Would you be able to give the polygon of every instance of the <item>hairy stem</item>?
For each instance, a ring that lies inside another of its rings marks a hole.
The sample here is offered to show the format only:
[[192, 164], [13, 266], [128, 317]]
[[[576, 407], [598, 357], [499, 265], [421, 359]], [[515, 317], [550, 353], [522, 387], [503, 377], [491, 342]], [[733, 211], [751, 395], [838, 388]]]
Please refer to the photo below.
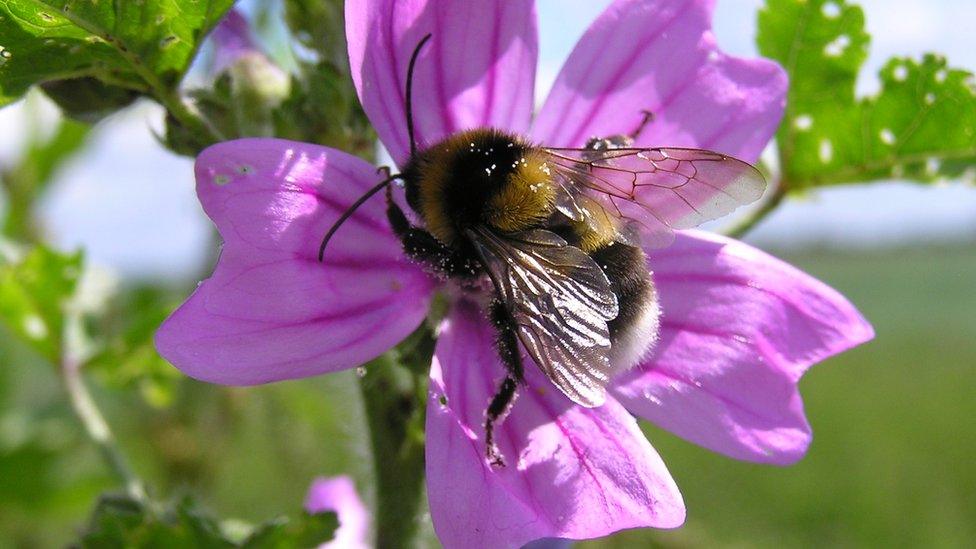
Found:
[[420, 522], [419, 515], [422, 511], [425, 470], [424, 440], [423, 433], [426, 408], [427, 377], [408, 367], [401, 367], [391, 352], [362, 368], [359, 383], [364, 402], [374, 463], [376, 499], [374, 522], [376, 533], [375, 547], [413, 547]]
[[82, 377], [79, 364], [73, 359], [63, 359], [61, 367], [61, 375], [72, 406], [88, 437], [96, 446], [112, 472], [123, 484], [128, 495], [150, 509], [150, 502], [143, 482], [134, 474], [125, 457], [117, 446], [114, 436], [86, 386]]

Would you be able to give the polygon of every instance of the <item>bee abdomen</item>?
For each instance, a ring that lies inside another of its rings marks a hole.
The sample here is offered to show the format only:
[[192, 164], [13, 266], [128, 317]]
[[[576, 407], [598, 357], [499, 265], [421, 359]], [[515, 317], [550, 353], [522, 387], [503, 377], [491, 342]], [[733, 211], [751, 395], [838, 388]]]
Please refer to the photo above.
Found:
[[615, 242], [611, 242], [589, 253], [603, 270], [609, 280], [612, 290], [618, 299], [619, 312], [617, 317], [608, 323], [611, 342], [613, 367], [617, 372], [632, 367], [646, 355], [658, 339], [660, 310], [654, 285], [646, 261], [646, 256], [640, 248]]

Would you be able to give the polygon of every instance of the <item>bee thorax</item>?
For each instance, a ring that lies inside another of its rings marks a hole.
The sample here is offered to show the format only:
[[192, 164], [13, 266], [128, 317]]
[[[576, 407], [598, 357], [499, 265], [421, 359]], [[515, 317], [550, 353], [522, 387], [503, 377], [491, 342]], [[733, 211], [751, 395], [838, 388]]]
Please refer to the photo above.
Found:
[[446, 244], [455, 244], [469, 227], [481, 225], [505, 232], [515, 232], [539, 226], [547, 220], [553, 210], [555, 194], [540, 151], [530, 146], [519, 137], [490, 129], [479, 129], [458, 133], [418, 153], [404, 172], [408, 198], [432, 235]]

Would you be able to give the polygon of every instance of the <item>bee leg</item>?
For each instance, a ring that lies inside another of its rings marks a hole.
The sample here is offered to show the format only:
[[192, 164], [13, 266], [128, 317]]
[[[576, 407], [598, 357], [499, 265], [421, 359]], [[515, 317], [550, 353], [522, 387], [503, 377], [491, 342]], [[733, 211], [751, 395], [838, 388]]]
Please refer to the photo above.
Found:
[[411, 231], [415, 229], [410, 223], [400, 206], [393, 200], [392, 189], [388, 185], [386, 189], [387, 212], [387, 217], [393, 231], [403, 241]]
[[653, 122], [655, 117], [653, 112], [644, 108], [641, 112], [643, 116], [642, 120], [634, 130], [626, 136], [629, 140], [631, 145], [633, 143], [646, 127], [649, 123]]
[[595, 150], [608, 150], [631, 147], [636, 139], [649, 123], [653, 122], [654, 118], [654, 113], [649, 110], [641, 110], [643, 117], [634, 130], [627, 134], [619, 134], [606, 137], [592, 137], [586, 143], [585, 148]]
[[503, 363], [508, 373], [490, 403], [486, 411], [485, 432], [486, 456], [493, 467], [505, 467], [505, 461], [494, 439], [494, 429], [505, 417], [516, 399], [518, 385], [524, 378], [523, 369], [519, 352], [515, 322], [504, 303], [496, 301], [491, 304], [491, 319], [498, 332], [497, 347]]
[[506, 465], [504, 457], [498, 448], [494, 438], [494, 427], [503, 420], [517, 396], [517, 382], [510, 376], [506, 376], [495, 395], [492, 399], [486, 412], [485, 432], [486, 456], [490, 464], [495, 467], [505, 467]]
[[401, 208], [392, 198], [391, 188], [387, 187], [387, 216], [392, 229], [401, 241], [406, 254], [415, 259], [431, 266], [437, 270], [451, 276], [467, 278], [473, 278], [484, 272], [475, 258], [467, 257], [444, 245], [428, 232], [418, 227], [412, 226]]

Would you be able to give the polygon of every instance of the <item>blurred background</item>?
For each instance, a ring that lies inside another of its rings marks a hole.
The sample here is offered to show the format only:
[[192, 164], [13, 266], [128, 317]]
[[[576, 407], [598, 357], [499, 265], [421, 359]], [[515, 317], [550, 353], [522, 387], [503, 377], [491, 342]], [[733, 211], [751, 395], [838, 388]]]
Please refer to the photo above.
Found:
[[[814, 367], [800, 384], [815, 437], [808, 456], [794, 467], [778, 468], [737, 462], [698, 448], [647, 425], [646, 431], [681, 487], [689, 512], [687, 526], [674, 532], [634, 531], [582, 545], [589, 547], [674, 546], [905, 546], [966, 547], [976, 538], [976, 290], [976, 191], [971, 182], [947, 182], [932, 186], [895, 181], [821, 190], [785, 204], [748, 236], [748, 241], [791, 262], [843, 292], [876, 327], [875, 341]], [[370, 486], [370, 463], [358, 393], [352, 373], [246, 389], [219, 388], [187, 380], [166, 364], [154, 364], [151, 375], [97, 377], [92, 389], [139, 473], [164, 495], [193, 492], [220, 516], [256, 520], [299, 508], [312, 477], [350, 473], [361, 488]], [[82, 249], [99, 273], [91, 291], [97, 296], [100, 287], [169, 288], [175, 304], [211, 267], [218, 242], [193, 193], [192, 161], [165, 151], [153, 135], [161, 130], [162, 109], [145, 101], [100, 123], [86, 138], [78, 153], [59, 167], [42, 205], [44, 236], [62, 250]], [[114, 486], [95, 451], [79, 433], [54, 372], [0, 332], [0, 547], [61, 547], [79, 532], [98, 493]], [[957, 67], [976, 70], [976, 4], [970, 0], [864, 0], [862, 4], [873, 44], [857, 90], [866, 94], [878, 90], [877, 71], [890, 56], [942, 52]], [[608, 0], [540, 0], [541, 47], [540, 102], [574, 43]], [[58, 109], [36, 94], [0, 112], [0, 166], [11, 165], [24, 154], [31, 135], [54, 131]], [[718, 0], [714, 25], [720, 45], [731, 54], [754, 57], [757, 0]], [[242, 7], [260, 25], [270, 51], [276, 48], [275, 3], [243, 2]]]

